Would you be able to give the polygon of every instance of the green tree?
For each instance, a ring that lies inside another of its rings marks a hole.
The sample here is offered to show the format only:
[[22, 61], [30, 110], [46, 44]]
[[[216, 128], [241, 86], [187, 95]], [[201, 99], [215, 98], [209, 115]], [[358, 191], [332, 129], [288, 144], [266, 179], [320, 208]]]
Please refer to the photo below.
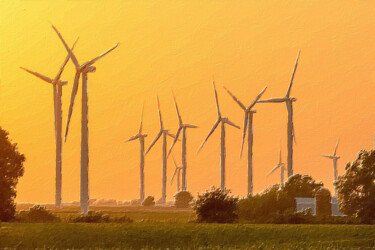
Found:
[[213, 186], [208, 190], [202, 194], [198, 194], [197, 200], [195, 202], [193, 207], [197, 215], [197, 219], [199, 222], [220, 223], [231, 223], [235, 221], [238, 217], [236, 213], [238, 198], [229, 194], [231, 193], [229, 189], [222, 190]]
[[361, 150], [358, 154], [356, 159], [352, 163], [348, 162], [345, 167], [345, 173], [339, 177], [335, 185], [338, 192], [338, 198], [340, 210], [347, 215], [361, 219], [364, 223], [369, 223], [375, 220], [375, 150]]
[[15, 206], [14, 199], [16, 196], [16, 186], [20, 177], [23, 176], [24, 170], [23, 164], [25, 160], [25, 156], [18, 151], [17, 144], [12, 142], [11, 141], [8, 136], [8, 132], [0, 127], [0, 221], [8, 221], [14, 218], [15, 212]]

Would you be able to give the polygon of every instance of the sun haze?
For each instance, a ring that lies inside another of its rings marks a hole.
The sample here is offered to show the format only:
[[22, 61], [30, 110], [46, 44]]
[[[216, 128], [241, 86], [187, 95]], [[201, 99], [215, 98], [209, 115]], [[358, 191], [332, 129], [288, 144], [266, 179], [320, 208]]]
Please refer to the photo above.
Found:
[[[311, 174], [316, 180], [320, 180], [332, 191], [333, 170], [331, 162], [320, 154], [332, 154], [336, 141], [340, 136], [338, 173], [343, 174], [345, 162], [354, 160], [358, 150], [372, 148], [375, 119], [374, 93], [375, 35], [375, 3], [370, 1], [235, 1], [154, 1], [22, 1], [0, 1], [0, 125], [8, 131], [26, 157], [25, 172], [18, 185], [17, 201], [30, 202], [54, 202], [54, 129], [52, 87], [19, 69], [20, 65], [53, 78], [66, 55], [66, 50], [52, 29], [51, 24], [56, 26], [70, 45], [79, 34], [80, 38], [75, 48], [75, 54], [81, 63], [103, 52], [119, 41], [119, 47], [96, 63], [97, 72], [88, 74], [89, 178], [90, 198], [104, 197], [125, 200], [137, 198], [139, 190], [139, 146], [137, 141], [124, 143], [125, 139], [137, 132], [142, 105], [144, 104], [144, 133], [148, 134], [145, 144], [146, 148], [159, 130], [156, 100], [158, 94], [165, 127], [174, 133], [178, 124], [171, 91], [173, 89], [184, 122], [195, 124], [200, 128], [187, 130], [187, 187], [194, 195], [213, 185], [219, 186], [219, 131], [215, 132], [197, 156], [196, 151], [216, 119], [215, 101], [211, 81], [215, 78], [221, 112], [242, 127], [244, 113], [224, 90], [223, 84], [246, 105], [267, 85], [267, 89], [262, 98], [285, 96], [297, 51], [302, 49], [291, 95], [298, 99], [294, 104], [294, 121], [296, 140], [294, 147], [294, 173]], [[254, 191], [258, 192], [279, 180], [278, 174], [266, 175], [277, 163], [281, 140], [282, 160], [286, 162], [286, 106], [282, 104], [255, 104], [254, 127]], [[79, 200], [80, 132], [80, 93], [79, 89], [72, 117], [67, 142], [63, 144], [62, 165], [63, 178], [62, 191], [63, 201]], [[242, 131], [228, 126], [226, 132], [227, 163], [225, 184], [237, 195], [246, 195], [246, 157], [239, 158]], [[145, 158], [145, 193], [158, 199], [161, 194], [161, 142], [159, 141]], [[62, 76], [62, 80], [69, 80], [68, 85], [63, 87], [63, 125], [65, 125], [75, 67], [70, 60]], [[175, 188], [169, 181], [174, 169], [171, 156], [168, 160], [167, 200], [172, 198]], [[173, 155], [180, 162], [180, 141], [174, 146]]]

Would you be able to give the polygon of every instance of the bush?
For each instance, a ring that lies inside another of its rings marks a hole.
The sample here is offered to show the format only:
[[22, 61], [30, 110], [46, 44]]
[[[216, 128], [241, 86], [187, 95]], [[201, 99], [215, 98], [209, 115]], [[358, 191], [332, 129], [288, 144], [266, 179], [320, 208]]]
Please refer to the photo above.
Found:
[[186, 191], [180, 191], [175, 194], [174, 193], [175, 201], [175, 206], [178, 208], [187, 208], [189, 207], [191, 202], [193, 199], [193, 197], [190, 192]]
[[34, 207], [29, 208], [29, 210], [20, 211], [16, 216], [16, 220], [18, 221], [27, 222], [55, 222], [60, 221], [59, 217], [58, 217], [54, 214], [48, 210], [47, 210], [45, 206], [37, 205], [32, 206]]
[[147, 196], [142, 203], [142, 206], [154, 206], [155, 204], [154, 197], [152, 196]]
[[108, 214], [104, 214], [100, 211], [88, 211], [88, 213], [87, 214], [83, 214], [75, 217], [71, 217], [67, 220], [70, 222], [77, 223], [97, 223], [110, 222], [110, 218]]
[[315, 181], [311, 176], [296, 174], [288, 178], [287, 182], [282, 186], [276, 184], [266, 189], [262, 192], [260, 194], [250, 195], [240, 200], [238, 204], [238, 211], [239, 219], [247, 222], [266, 223], [299, 223], [301, 215], [295, 213], [296, 206], [294, 197], [314, 197], [316, 193], [324, 184]]
[[211, 223], [215, 222], [220, 223], [233, 223], [238, 217], [236, 213], [238, 198], [230, 195], [230, 190], [226, 189], [222, 190], [213, 186], [203, 194], [198, 194], [197, 200], [195, 202], [193, 207], [197, 215], [197, 222], [207, 222]]

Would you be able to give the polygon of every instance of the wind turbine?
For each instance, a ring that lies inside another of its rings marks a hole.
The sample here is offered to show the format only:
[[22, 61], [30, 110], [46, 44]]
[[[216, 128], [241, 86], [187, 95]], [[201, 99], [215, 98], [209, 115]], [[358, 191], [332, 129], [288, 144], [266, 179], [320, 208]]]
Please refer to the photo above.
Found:
[[89, 161], [88, 150], [88, 107], [87, 84], [87, 74], [96, 71], [96, 67], [92, 65], [101, 58], [113, 50], [118, 46], [118, 43], [114, 46], [98, 56], [80, 65], [77, 59], [71, 50], [70, 50], [62, 36], [56, 28], [53, 25], [52, 27], [56, 32], [66, 49], [70, 55], [76, 69], [76, 72], [72, 89], [71, 94], [69, 107], [66, 125], [65, 134], [65, 140], [66, 142], [69, 127], [70, 119], [72, 114], [74, 103], [75, 98], [78, 90], [79, 84], [79, 78], [82, 73], [82, 82], [81, 113], [81, 157], [80, 182], [80, 197], [81, 213], [88, 213], [89, 198], [88, 181], [88, 165]]
[[294, 174], [293, 173], [293, 138], [295, 143], [295, 137], [293, 121], [293, 107], [292, 103], [296, 101], [296, 98], [290, 96], [291, 89], [298, 62], [300, 51], [299, 51], [296, 59], [291, 77], [287, 91], [284, 97], [268, 98], [270, 99], [260, 100], [257, 102], [262, 103], [268, 103], [266, 102], [275, 103], [281, 103], [285, 102], [287, 109], [288, 114], [287, 127], [287, 176], [289, 177]]
[[174, 158], [175, 157], [171, 157], [173, 158], [173, 161], [175, 166], [175, 170], [172, 176], [171, 181], [171, 185], [173, 182], [173, 180], [176, 175], [177, 175], [176, 180], [177, 188], [177, 192], [179, 192], [181, 190], [180, 185], [181, 174], [181, 170], [183, 170], [183, 166], [178, 166]]
[[214, 94], [215, 98], [216, 105], [217, 111], [217, 119], [213, 126], [200, 146], [197, 153], [201, 150], [205, 143], [218, 126], [219, 124], [221, 125], [220, 130], [221, 128], [220, 145], [220, 184], [221, 190], [225, 190], [225, 159], [226, 155], [225, 142], [225, 124], [227, 124], [239, 129], [241, 128], [237, 125], [231, 122], [228, 118], [221, 115], [218, 102], [217, 94], [215, 86], [215, 82], [213, 81]]
[[167, 149], [166, 151], [167, 145], [167, 135], [173, 138], [174, 138], [174, 135], [170, 134], [168, 130], [164, 128], [160, 109], [160, 105], [158, 95], [157, 98], [157, 103], [159, 118], [160, 129], [159, 131], [149, 146], [146, 151], [146, 155], [150, 150], [153, 146], [154, 146], [158, 139], [162, 136], [162, 192], [161, 197], [159, 201], [163, 204], [166, 202], [166, 193], [167, 173], [166, 174], [167, 166]]
[[126, 142], [131, 141], [138, 139], [140, 144], [140, 200], [141, 204], [144, 199], [144, 155], [145, 157], [144, 150], [144, 141], [146, 136], [147, 138], [147, 134], [142, 133], [142, 125], [143, 111], [143, 107], [142, 109], [140, 123], [138, 132], [137, 134], [132, 136], [126, 140]]
[[253, 190], [252, 163], [252, 159], [253, 153], [252, 149], [253, 145], [253, 114], [256, 113], [256, 109], [252, 109], [257, 102], [266, 90], [267, 86], [263, 88], [263, 89], [254, 99], [247, 108], [237, 97], [236, 97], [224, 86], [224, 88], [233, 99], [244, 111], [244, 117], [243, 130], [241, 147], [240, 152], [240, 159], [242, 156], [242, 154], [244, 142], [246, 134], [247, 133], [248, 133], [247, 142], [247, 162], [248, 172], [247, 181], [248, 183], [247, 188], [247, 192], [248, 194], [252, 194]]
[[284, 184], [284, 179], [285, 165], [282, 161], [281, 156], [281, 149], [280, 147], [279, 156], [279, 161], [275, 167], [267, 174], [267, 177], [279, 168], [280, 168], [280, 186], [283, 186]]
[[[68, 81], [59, 80], [65, 67], [70, 58], [69, 53], [65, 58], [56, 76], [52, 79], [37, 72], [28, 69], [20, 66], [20, 68], [33, 75], [51, 84], [52, 84], [53, 90], [54, 116], [55, 138], [55, 206], [60, 208], [62, 199], [62, 175], [61, 171], [62, 167], [62, 156], [61, 158], [62, 151], [62, 117], [61, 119], [62, 113], [61, 103], [62, 93], [62, 86], [66, 85]], [[71, 50], [73, 50], [75, 45], [78, 40], [78, 37], [72, 46]]]
[[189, 128], [197, 128], [197, 126], [192, 124], [184, 123], [182, 121], [181, 115], [180, 115], [176, 100], [174, 95], [172, 91], [172, 93], [174, 102], [179, 124], [178, 128], [176, 132], [175, 137], [172, 143], [168, 152], [167, 157], [169, 156], [173, 147], [178, 139], [180, 132], [182, 131], [181, 153], [182, 169], [181, 189], [184, 191], [187, 189], [186, 180], [186, 170], [187, 166], [186, 155], [186, 129]]
[[[338, 140], [335, 147], [332, 155], [323, 154], [322, 156], [327, 158], [332, 159], [333, 165], [333, 169], [334, 181], [338, 180], [337, 179], [338, 172], [337, 171], [337, 160], [341, 157], [337, 155], [336, 154], [339, 142], [339, 140]], [[335, 186], [334, 187], [334, 191], [336, 198], [337, 196], [337, 190]]]

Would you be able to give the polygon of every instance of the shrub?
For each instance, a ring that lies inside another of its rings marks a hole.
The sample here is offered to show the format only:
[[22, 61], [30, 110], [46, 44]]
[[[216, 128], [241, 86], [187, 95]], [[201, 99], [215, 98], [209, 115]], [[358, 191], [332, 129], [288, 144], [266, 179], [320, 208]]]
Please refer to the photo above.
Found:
[[189, 207], [191, 202], [193, 199], [193, 197], [190, 192], [186, 191], [180, 191], [175, 194], [174, 193], [175, 201], [175, 206], [178, 208], [185, 208]]
[[67, 220], [70, 222], [79, 223], [97, 223], [110, 222], [110, 218], [108, 214], [104, 214], [100, 211], [88, 211], [88, 213], [87, 214], [83, 214], [75, 217], [71, 217]]
[[16, 216], [17, 221], [28, 222], [55, 222], [61, 220], [57, 216], [48, 210], [47, 210], [45, 206], [37, 205], [32, 206], [34, 207], [29, 208], [29, 210], [20, 211]]
[[142, 206], [154, 206], [155, 204], [154, 197], [152, 196], [147, 196], [142, 203]]
[[219, 188], [212, 187], [204, 193], [198, 195], [193, 207], [197, 215], [197, 222], [207, 222], [211, 223], [215, 222], [220, 223], [233, 223], [238, 217], [236, 213], [238, 198], [230, 195], [230, 190], [226, 189], [222, 190]]
[[331, 197], [330, 193], [328, 189], [321, 187], [316, 193], [316, 216], [327, 216], [331, 215]]

